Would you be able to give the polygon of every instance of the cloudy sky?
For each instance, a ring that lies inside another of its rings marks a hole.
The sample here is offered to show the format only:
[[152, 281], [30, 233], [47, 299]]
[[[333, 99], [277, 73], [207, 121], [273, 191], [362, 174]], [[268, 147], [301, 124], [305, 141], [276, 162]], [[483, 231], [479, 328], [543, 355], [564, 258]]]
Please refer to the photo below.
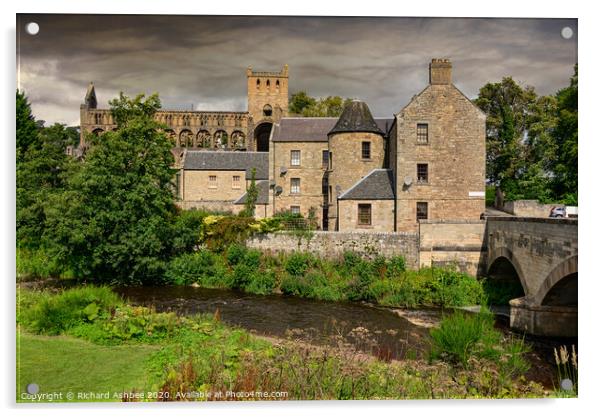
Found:
[[[206, 16], [17, 15], [18, 86], [28, 95], [37, 119], [79, 125], [79, 105], [83, 100], [88, 83], [94, 80], [100, 107], [107, 107], [107, 102], [121, 91], [131, 94], [159, 92], [164, 108], [210, 110], [246, 110], [246, 69], [250, 64], [255, 70], [278, 71], [286, 62], [290, 69], [289, 92], [304, 90], [313, 96], [338, 95], [366, 100], [375, 116], [389, 116], [398, 111], [428, 83], [428, 64], [433, 56], [452, 59], [454, 83], [472, 99], [482, 85], [510, 76], [525, 85], [533, 85], [539, 94], [549, 94], [567, 85], [577, 59], [577, 19], [365, 18]], [[35, 37], [26, 33], [25, 24], [32, 21], [39, 24], [40, 30]], [[561, 36], [562, 28], [570, 27], [574, 34], [569, 40]]]

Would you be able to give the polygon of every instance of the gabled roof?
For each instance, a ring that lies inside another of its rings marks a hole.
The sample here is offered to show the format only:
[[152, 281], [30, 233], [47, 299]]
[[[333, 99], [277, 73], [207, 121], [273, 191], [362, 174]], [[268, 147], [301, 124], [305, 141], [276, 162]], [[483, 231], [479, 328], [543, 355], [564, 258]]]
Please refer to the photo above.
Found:
[[[333, 117], [287, 117], [281, 119], [279, 124], [274, 125], [274, 130], [272, 140], [274, 142], [327, 142], [329, 133], [337, 123], [338, 119]], [[387, 133], [394, 121], [392, 118], [374, 118], [377, 128], [383, 132]]]
[[329, 135], [337, 133], [352, 132], [369, 132], [379, 134], [384, 136], [384, 132], [377, 125], [366, 103], [359, 100], [353, 100], [345, 106], [341, 115], [332, 129], [329, 133]]
[[[256, 182], [258, 190], [258, 196], [256, 204], [265, 205], [269, 204], [269, 181], [262, 180]], [[241, 197], [234, 202], [235, 205], [242, 205], [246, 203], [247, 193], [245, 192]]]
[[205, 150], [193, 151], [190, 150], [185, 153], [183, 166], [184, 170], [219, 171], [246, 171], [246, 179], [251, 179], [251, 172], [252, 168], [256, 169], [255, 180], [267, 180], [269, 177], [269, 152], [249, 152], [227, 151], [209, 151]]
[[339, 200], [392, 200], [395, 198], [394, 185], [394, 180], [392, 170], [388, 169], [375, 169], [338, 197]]

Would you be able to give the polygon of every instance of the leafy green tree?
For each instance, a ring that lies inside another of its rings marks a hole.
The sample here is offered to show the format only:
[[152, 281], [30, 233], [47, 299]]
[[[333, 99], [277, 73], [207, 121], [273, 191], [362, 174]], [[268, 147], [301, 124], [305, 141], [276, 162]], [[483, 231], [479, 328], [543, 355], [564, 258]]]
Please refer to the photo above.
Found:
[[315, 106], [316, 102], [317, 102], [315, 98], [308, 96], [305, 91], [298, 91], [300, 92], [293, 93], [289, 105], [289, 111], [294, 114], [297, 114], [301, 115], [306, 108], [310, 107]]
[[330, 96], [318, 99], [308, 96], [304, 90], [293, 94], [289, 107], [290, 113], [300, 114], [305, 117], [338, 117], [341, 115], [344, 108], [352, 99], [348, 98], [344, 99], [339, 96]]
[[64, 191], [69, 176], [73, 175], [78, 165], [71, 157], [66, 155], [65, 150], [66, 146], [72, 143], [74, 135], [79, 135], [75, 129], [56, 124], [50, 127], [42, 128], [39, 133], [39, 145], [33, 146], [26, 150], [16, 170], [16, 207], [17, 241], [19, 245], [34, 248], [40, 247], [46, 224], [46, 213], [48, 202], [53, 194]]
[[256, 183], [256, 169], [252, 167], [251, 174], [251, 182], [248, 189], [246, 195], [245, 207], [243, 211], [241, 211], [241, 216], [249, 217], [253, 217], [255, 214], [255, 207], [257, 202], [258, 196], [258, 189]]
[[17, 163], [22, 161], [27, 150], [32, 146], [39, 143], [38, 136], [38, 125], [32, 113], [30, 105], [27, 98], [24, 93], [17, 90], [16, 93], [16, 143]]
[[558, 121], [552, 133], [553, 140], [556, 147], [556, 159], [553, 165], [552, 169], [554, 176], [553, 184], [555, 193], [569, 204], [577, 204], [578, 172], [578, 68], [576, 64], [574, 70], [574, 74], [570, 81], [570, 85], [556, 93], [556, 99], [558, 104], [557, 111], [557, 117]]
[[90, 137], [92, 144], [79, 171], [69, 179], [67, 191], [54, 197], [48, 215], [47, 236], [54, 252], [73, 272], [78, 277], [85, 277], [95, 280], [126, 284], [150, 282], [160, 279], [165, 263], [170, 253], [171, 226], [175, 210], [172, 180], [175, 172], [171, 167], [174, 162], [169, 139], [152, 116], [160, 107], [160, 100], [156, 94], [146, 98], [142, 94], [132, 99], [122, 94], [110, 102], [112, 114], [117, 125], [116, 131], [107, 132], [98, 137]]

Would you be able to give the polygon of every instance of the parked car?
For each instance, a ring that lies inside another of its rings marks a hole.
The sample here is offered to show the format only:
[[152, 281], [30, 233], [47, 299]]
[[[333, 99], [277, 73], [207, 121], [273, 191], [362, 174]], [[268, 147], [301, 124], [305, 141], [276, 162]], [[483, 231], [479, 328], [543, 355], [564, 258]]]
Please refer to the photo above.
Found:
[[549, 217], [556, 218], [564, 218], [567, 216], [565, 207], [555, 207], [551, 209]]

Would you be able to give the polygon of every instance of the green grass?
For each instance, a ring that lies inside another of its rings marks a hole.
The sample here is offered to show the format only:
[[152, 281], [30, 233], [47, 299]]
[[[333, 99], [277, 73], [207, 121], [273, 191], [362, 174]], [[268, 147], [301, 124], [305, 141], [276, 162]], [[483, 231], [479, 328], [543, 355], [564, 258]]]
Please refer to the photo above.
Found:
[[67, 392], [110, 392], [111, 397], [116, 392], [147, 389], [152, 385], [154, 376], [148, 369], [147, 363], [152, 354], [159, 350], [160, 346], [139, 345], [102, 346], [67, 336], [45, 336], [35, 335], [21, 331], [17, 336], [17, 402], [34, 402], [21, 398], [21, 393], [26, 392], [26, 386], [30, 383], [37, 383], [40, 389], [39, 393], [58, 392], [63, 394], [63, 401], [66, 401]]

